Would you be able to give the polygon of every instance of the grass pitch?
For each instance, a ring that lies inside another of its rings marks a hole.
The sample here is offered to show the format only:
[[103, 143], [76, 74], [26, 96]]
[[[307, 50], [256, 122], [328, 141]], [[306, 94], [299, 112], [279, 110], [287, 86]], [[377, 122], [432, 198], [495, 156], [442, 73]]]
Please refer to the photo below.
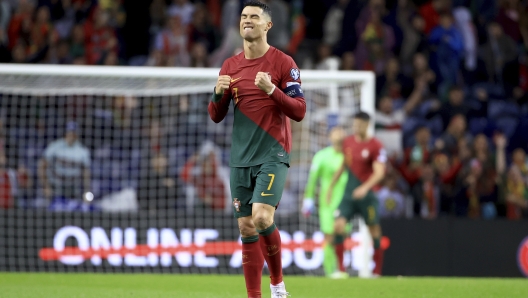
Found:
[[[225, 298], [246, 297], [243, 276], [191, 275], [121, 274], [52, 274], [42, 273], [36, 274], [0, 273], [0, 297], [34, 298], [93, 297], [101, 298], [108, 297], [176, 297]], [[369, 280], [354, 278], [343, 280], [330, 280], [325, 278], [307, 277], [293, 277], [287, 276], [285, 280], [287, 287], [293, 298], [375, 297], [408, 298], [418, 297], [422, 298], [489, 297], [528, 297], [528, 281], [524, 279], [482, 279], [460, 278], [417, 278], [405, 277], [401, 278], [387, 277]], [[263, 297], [270, 297], [268, 277], [263, 282]]]

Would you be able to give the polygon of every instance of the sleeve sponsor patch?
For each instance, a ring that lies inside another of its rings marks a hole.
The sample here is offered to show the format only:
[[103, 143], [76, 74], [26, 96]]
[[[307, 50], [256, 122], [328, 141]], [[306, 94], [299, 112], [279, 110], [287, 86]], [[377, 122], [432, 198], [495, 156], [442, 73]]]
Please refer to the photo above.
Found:
[[388, 159], [386, 150], [382, 148], [381, 150], [380, 148], [379, 154], [377, 158], [377, 161], [381, 163], [386, 163]]
[[296, 85], [292, 85], [284, 89], [283, 92], [288, 96], [293, 98], [300, 97], [304, 97], [304, 95], [300, 85], [298, 84]]
[[295, 68], [292, 68], [290, 71], [290, 76], [291, 76], [293, 80], [297, 81], [300, 77], [300, 73], [299, 69]]

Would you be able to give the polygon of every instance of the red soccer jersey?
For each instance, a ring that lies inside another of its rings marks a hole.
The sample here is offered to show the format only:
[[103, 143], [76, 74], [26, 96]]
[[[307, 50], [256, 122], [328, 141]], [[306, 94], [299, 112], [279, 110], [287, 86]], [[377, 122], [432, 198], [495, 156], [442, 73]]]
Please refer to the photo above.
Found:
[[[301, 87], [300, 72], [292, 58], [275, 48], [271, 46], [264, 56], [256, 59], [246, 59], [243, 52], [225, 61], [220, 71], [220, 75], [229, 75], [231, 79], [230, 89], [226, 90], [221, 99], [210, 102], [208, 111], [213, 121], [220, 122], [226, 115], [231, 101], [234, 108], [234, 119], [232, 139], [230, 167], [244, 167], [258, 165], [267, 162], [281, 162], [289, 164], [289, 156], [291, 149], [291, 134], [290, 119], [297, 121], [303, 120], [306, 110], [306, 106]], [[271, 77], [271, 81], [276, 87], [275, 91], [269, 96], [255, 85], [255, 79], [258, 72], [267, 72]]]
[[342, 146], [345, 159], [345, 163], [350, 173], [363, 183], [368, 180], [373, 173], [373, 163], [376, 161], [383, 163], [387, 162], [387, 156], [381, 142], [375, 138], [372, 138], [363, 142], [358, 142], [355, 136], [348, 136], [343, 142]]

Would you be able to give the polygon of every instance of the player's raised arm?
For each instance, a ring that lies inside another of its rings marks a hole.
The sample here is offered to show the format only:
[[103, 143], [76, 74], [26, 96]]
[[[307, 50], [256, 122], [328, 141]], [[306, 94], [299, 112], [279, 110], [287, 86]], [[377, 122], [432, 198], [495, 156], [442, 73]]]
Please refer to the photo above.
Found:
[[326, 196], [326, 200], [328, 204], [330, 204], [332, 196], [332, 191], [339, 179], [343, 173], [345, 169], [345, 161], [343, 161], [341, 165], [334, 175], [332, 181], [330, 185]]
[[224, 119], [227, 114], [231, 97], [230, 86], [231, 81], [231, 77], [227, 75], [224, 68], [226, 66], [224, 65], [221, 70], [214, 91], [211, 101], [208, 106], [208, 110], [210, 117], [215, 123], [219, 123]]
[[276, 61], [276, 63], [281, 63], [280, 69], [282, 74], [280, 80], [280, 86], [276, 86], [272, 83], [271, 78], [268, 73], [260, 72], [256, 75], [255, 83], [258, 87], [269, 95], [276, 103], [284, 114], [293, 120], [299, 122], [304, 118], [306, 111], [306, 105], [303, 92], [301, 88], [300, 72], [295, 63], [290, 57], [285, 61]]

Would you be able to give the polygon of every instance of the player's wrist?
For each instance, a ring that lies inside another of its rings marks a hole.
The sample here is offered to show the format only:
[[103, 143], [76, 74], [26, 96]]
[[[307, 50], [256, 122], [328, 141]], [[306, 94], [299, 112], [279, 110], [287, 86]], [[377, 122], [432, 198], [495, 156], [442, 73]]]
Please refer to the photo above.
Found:
[[212, 100], [212, 101], [216, 103], [220, 101], [221, 100], [223, 96], [223, 92], [219, 94], [215, 91], [217, 90], [215, 86], [213, 93]]
[[274, 86], [273, 84], [272, 87], [270, 91], [268, 92], [267, 93], [268, 96], [271, 96], [275, 90], [276, 88], [275, 84]]

